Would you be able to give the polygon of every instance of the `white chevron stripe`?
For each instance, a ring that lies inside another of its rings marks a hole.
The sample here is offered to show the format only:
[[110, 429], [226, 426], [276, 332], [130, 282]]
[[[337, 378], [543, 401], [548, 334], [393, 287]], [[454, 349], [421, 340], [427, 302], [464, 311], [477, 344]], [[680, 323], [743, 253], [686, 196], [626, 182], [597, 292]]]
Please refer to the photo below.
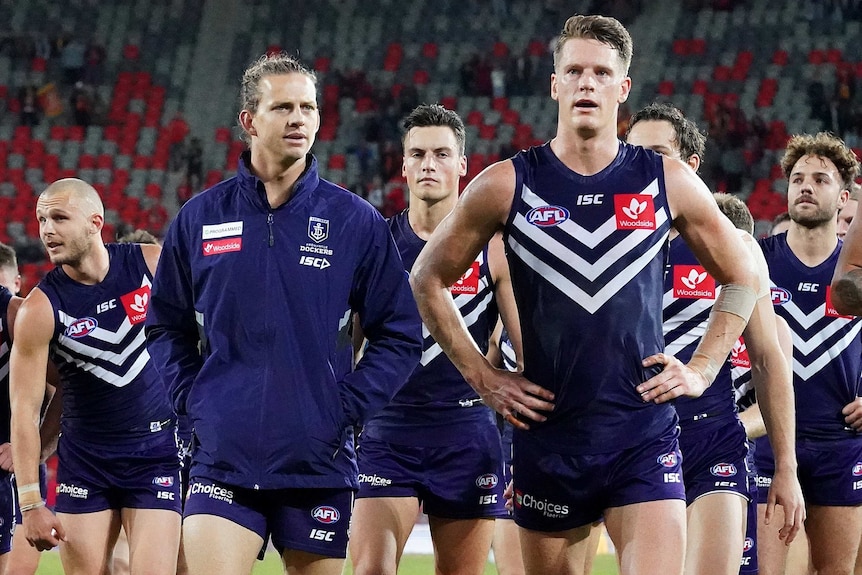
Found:
[[[714, 303], [713, 299], [693, 299], [685, 301], [692, 302], [688, 306], [682, 309], [671, 317], [665, 319], [663, 326], [664, 335], [666, 336], [672, 331], [684, 323], [692, 320], [704, 312], [709, 311]], [[663, 298], [663, 309], [667, 309], [669, 302], [674, 302], [677, 300], [670, 295], [672, 291], [668, 291]], [[705, 327], [706, 323], [706, 318], [699, 325]]]
[[[809, 329], [819, 320], [825, 317], [825, 302], [807, 314], [806, 314], [791, 300], [779, 306], [785, 309], [790, 316], [804, 329]], [[779, 287], [772, 283], [772, 287]]]
[[857, 323], [853, 328], [846, 333], [840, 340], [831, 345], [814, 361], [806, 366], [802, 365], [798, 359], [794, 356], [793, 368], [794, 374], [804, 381], [810, 378], [831, 361], [838, 357], [850, 344], [854, 339], [858, 337], [862, 323]]
[[695, 335], [690, 332], [684, 334], [672, 341], [665, 341], [665, 353], [671, 355], [675, 356], [682, 350], [692, 344], [700, 340], [702, 334]]
[[639, 273], [643, 270], [662, 248], [667, 235], [666, 231], [664, 236], [639, 257], [625, 268], [610, 281], [603, 286], [594, 296], [590, 296], [579, 287], [557, 271], [535, 256], [526, 248], [517, 242], [513, 236], [509, 235], [509, 244], [512, 249], [526, 264], [573, 301], [592, 315]]
[[803, 339], [801, 335], [795, 332], [793, 334], [793, 342], [794, 348], [799, 350], [803, 355], [807, 356], [827, 341], [834, 335], [846, 327], [848, 323], [855, 320], [840, 318], [835, 318], [820, 330], [814, 333], [812, 337], [807, 340]]
[[124, 375], [118, 375], [112, 372], [88, 362], [73, 357], [61, 349], [57, 349], [56, 353], [67, 361], [75, 365], [78, 369], [88, 372], [107, 383], [119, 388], [126, 386], [136, 378], [144, 368], [149, 360], [148, 352], [144, 349], [133, 365], [128, 369]]
[[87, 345], [77, 340], [61, 335], [58, 339], [58, 351], [66, 349], [91, 358], [107, 361], [115, 365], [120, 366], [128, 360], [128, 358], [138, 353], [146, 353], [145, 345], [146, 339], [145, 333], [142, 328], [132, 341], [119, 354], [112, 351], [102, 350]]
[[[596, 262], [591, 264], [527, 221], [522, 214], [518, 214], [513, 223], [515, 228], [541, 246], [556, 258], [564, 262], [581, 275], [590, 281], [594, 281], [614, 263], [620, 260], [633, 249], [639, 246], [643, 241], [656, 232], [655, 230], [636, 230], [629, 233], [624, 241], [618, 243], [599, 258]], [[656, 228], [661, 227], [667, 220], [666, 211], [662, 208], [656, 212]]]
[[[473, 325], [486, 310], [493, 295], [493, 293], [488, 289], [478, 306], [466, 316], [463, 316], [464, 322], [468, 327]], [[424, 350], [419, 363], [424, 366], [431, 362], [443, 352], [440, 346], [436, 341], [429, 349]], [[428, 332], [423, 322], [423, 337]], [[466, 296], [461, 299], [471, 299], [476, 296]], [[453, 299], [457, 303], [460, 296]]]
[[[126, 316], [116, 332], [114, 332], [98, 327], [87, 335], [105, 342], [113, 344], [120, 344], [133, 327], [128, 318]], [[61, 323], [67, 327], [79, 319], [69, 315], [62, 310], [58, 310], [58, 316]], [[143, 276], [140, 287], [151, 286], [151, 282], [147, 276]], [[66, 337], [61, 334], [60, 339]]]
[[[609, 237], [616, 229], [616, 216], [614, 215], [607, 220], [594, 232], [590, 232], [570, 219], [557, 226], [561, 230], [592, 250], [600, 243]], [[544, 206], [550, 204], [524, 184], [522, 196], [524, 203], [533, 208]], [[659, 191], [658, 180], [654, 179], [641, 193], [653, 197], [657, 196]], [[532, 228], [536, 228], [532, 224], [528, 224]], [[519, 215], [522, 221], [524, 216]], [[650, 230], [638, 230], [648, 232]]]

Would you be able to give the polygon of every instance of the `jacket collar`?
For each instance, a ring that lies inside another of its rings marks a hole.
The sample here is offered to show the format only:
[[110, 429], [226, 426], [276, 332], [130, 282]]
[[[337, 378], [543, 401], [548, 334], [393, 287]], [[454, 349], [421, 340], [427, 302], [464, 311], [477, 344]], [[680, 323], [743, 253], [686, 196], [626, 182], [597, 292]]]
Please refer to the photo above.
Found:
[[[241, 154], [237, 170], [237, 178], [241, 192], [245, 193], [256, 203], [262, 202], [265, 208], [269, 209], [263, 182], [250, 171], [251, 159], [251, 152], [247, 150]], [[306, 168], [297, 181], [292, 194], [286, 205], [298, 198], [309, 194], [318, 187], [320, 180], [317, 159], [309, 152], [306, 157]]]

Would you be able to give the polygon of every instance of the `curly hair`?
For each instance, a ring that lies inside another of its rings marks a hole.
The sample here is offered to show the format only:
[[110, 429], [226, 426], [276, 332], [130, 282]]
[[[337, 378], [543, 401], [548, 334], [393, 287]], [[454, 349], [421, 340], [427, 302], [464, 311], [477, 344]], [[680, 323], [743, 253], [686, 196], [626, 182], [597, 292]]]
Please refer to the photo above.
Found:
[[850, 190], [855, 179], [860, 174], [860, 164], [853, 151], [839, 138], [828, 132], [821, 132], [814, 135], [807, 134], [795, 135], [788, 142], [781, 164], [785, 176], [789, 179], [793, 169], [799, 159], [806, 155], [829, 159], [835, 165], [842, 180], [842, 189]]

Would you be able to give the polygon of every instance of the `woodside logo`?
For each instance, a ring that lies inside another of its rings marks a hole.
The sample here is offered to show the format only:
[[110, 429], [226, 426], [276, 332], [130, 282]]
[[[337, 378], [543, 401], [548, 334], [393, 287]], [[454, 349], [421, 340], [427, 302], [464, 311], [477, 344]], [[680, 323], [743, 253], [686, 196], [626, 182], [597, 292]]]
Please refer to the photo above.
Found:
[[232, 252], [241, 251], [242, 245], [242, 238], [240, 237], [220, 240], [208, 241], [203, 241], [202, 250], [204, 256], [208, 256]]

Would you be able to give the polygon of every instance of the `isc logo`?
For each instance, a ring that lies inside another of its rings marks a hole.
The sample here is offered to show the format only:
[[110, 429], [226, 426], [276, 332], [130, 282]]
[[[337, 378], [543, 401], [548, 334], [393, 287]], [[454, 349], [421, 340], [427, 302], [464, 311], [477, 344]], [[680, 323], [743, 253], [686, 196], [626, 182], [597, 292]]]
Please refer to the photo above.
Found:
[[603, 203], [604, 194], [585, 194], [577, 197], [577, 205], [598, 205]]
[[335, 532], [318, 529], [312, 529], [310, 533], [309, 538], [314, 540], [332, 542], [335, 534]]
[[83, 337], [93, 332], [98, 327], [98, 323], [94, 318], [86, 317], [77, 320], [68, 326], [64, 333], [69, 337], [76, 338]]
[[312, 510], [312, 517], [321, 523], [330, 524], [338, 522], [340, 518], [340, 513], [336, 508], [329, 506], [318, 506]]
[[803, 292], [811, 292], [815, 293], [818, 292], [819, 284], [807, 282], [800, 282], [798, 286], [798, 291]]
[[116, 299], [111, 299], [111, 300], [98, 304], [96, 309], [96, 313], [99, 314], [112, 309], [116, 308]]
[[321, 258], [310, 256], [301, 256], [299, 264], [303, 265], [317, 268], [322, 270], [327, 268], [331, 265], [326, 258]]
[[157, 499], [168, 500], [174, 500], [176, 495], [172, 492], [162, 491], [158, 491], [157, 494]]
[[496, 504], [497, 502], [497, 494], [490, 495], [483, 495], [479, 497], [479, 505], [483, 505]]
[[664, 473], [664, 483], [681, 483], [681, 473]]
[[569, 212], [565, 208], [557, 206], [543, 206], [532, 209], [528, 212], [526, 216], [527, 221], [532, 224], [541, 227], [550, 227], [559, 225], [569, 218]]

